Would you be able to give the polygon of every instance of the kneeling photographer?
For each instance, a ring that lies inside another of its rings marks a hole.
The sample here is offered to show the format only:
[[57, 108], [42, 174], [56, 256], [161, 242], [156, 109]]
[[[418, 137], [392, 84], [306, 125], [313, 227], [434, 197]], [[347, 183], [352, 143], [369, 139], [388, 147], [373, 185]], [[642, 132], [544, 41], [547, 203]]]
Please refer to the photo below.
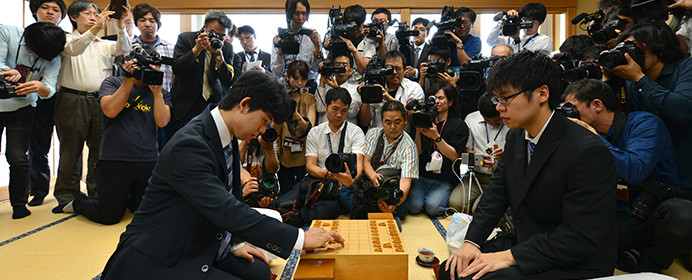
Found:
[[245, 199], [245, 203], [253, 207], [268, 207], [277, 197], [280, 190], [278, 177], [275, 175], [279, 168], [278, 156], [274, 149], [278, 134], [276, 130], [269, 125], [265, 132], [261, 135], [254, 139], [248, 140], [244, 140], [239, 143], [239, 153], [241, 156], [241, 163], [243, 170], [241, 173], [241, 182], [243, 182], [243, 190], [242, 194]]
[[688, 253], [692, 248], [692, 241], [689, 237], [692, 233], [692, 203], [689, 192], [680, 187], [673, 146], [668, 130], [661, 119], [651, 113], [640, 111], [624, 114], [617, 111], [617, 100], [612, 94], [608, 85], [600, 81], [590, 79], [570, 83], [563, 96], [566, 101], [574, 104], [579, 113], [581, 122], [577, 122], [598, 135], [612, 154], [617, 173], [621, 180], [617, 190], [618, 258], [616, 268], [629, 272], [658, 272], [669, 267], [675, 257]]
[[426, 62], [422, 62], [420, 65], [420, 73], [419, 83], [423, 90], [427, 92], [429, 90], [434, 87], [438, 87], [443, 83], [449, 84], [456, 89], [457, 75], [453, 68], [450, 67], [451, 61], [449, 49], [433, 47], [429, 53]]
[[104, 114], [104, 129], [102, 137], [97, 179], [99, 200], [93, 200], [82, 194], [64, 207], [62, 211], [79, 213], [93, 221], [107, 225], [119, 223], [127, 208], [134, 212], [138, 207], [159, 154], [158, 143], [158, 128], [166, 126], [171, 118], [170, 108], [171, 102], [169, 93], [162, 89], [163, 73], [157, 64], [145, 64], [146, 62], [156, 63], [158, 55], [154, 49], [137, 45], [133, 49], [132, 53], [126, 57], [122, 68], [126, 77], [118, 76], [109, 77], [104, 80], [99, 91], [99, 102]]
[[407, 199], [412, 181], [418, 178], [418, 155], [414, 140], [404, 131], [407, 115], [403, 104], [395, 101], [388, 101], [383, 104], [382, 115], [383, 127], [370, 129], [366, 136], [365, 153], [363, 159], [363, 175], [356, 184], [353, 217], [358, 218], [367, 218], [367, 212], [379, 212], [392, 213], [397, 219], [402, 219], [407, 215], [409, 203]]
[[418, 214], [424, 211], [429, 215], [434, 216], [442, 215], [447, 207], [452, 189], [459, 181], [452, 169], [452, 164], [464, 150], [469, 134], [468, 126], [457, 116], [458, 112], [458, 92], [450, 84], [444, 84], [429, 91], [429, 95], [436, 97], [435, 115], [425, 129], [422, 124], [414, 124], [416, 128], [415, 142], [418, 148], [420, 176], [418, 180], [414, 181], [410, 195], [410, 214]]

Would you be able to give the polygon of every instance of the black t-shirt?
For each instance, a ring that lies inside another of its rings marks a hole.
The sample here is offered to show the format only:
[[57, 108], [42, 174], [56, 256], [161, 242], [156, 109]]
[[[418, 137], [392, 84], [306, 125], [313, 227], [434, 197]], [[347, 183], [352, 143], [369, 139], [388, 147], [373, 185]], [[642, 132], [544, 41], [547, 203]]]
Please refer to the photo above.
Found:
[[[129, 107], [123, 108], [121, 112], [114, 118], [109, 118], [104, 115], [104, 129], [100, 146], [100, 160], [131, 161], [137, 162], [156, 161], [158, 157], [158, 151], [157, 136], [158, 128], [155, 122], [153, 113], [154, 99], [153, 94], [148, 87], [139, 87], [134, 85], [128, 99]], [[120, 76], [112, 76], [105, 79], [101, 85], [99, 92], [99, 99], [104, 96], [113, 95], [123, 82], [125, 78]], [[170, 96], [167, 91], [162, 90], [165, 104], [171, 106]]]
[[[466, 143], [469, 136], [469, 131], [465, 122], [454, 115], [450, 114], [447, 120], [442, 122], [436, 123], [437, 128], [441, 135], [441, 137], [446, 143], [450, 145], [460, 154], [464, 152]], [[437, 178], [450, 183], [455, 187], [460, 181], [452, 171], [452, 163], [454, 162], [443, 155], [443, 162], [440, 174], [426, 171], [425, 166], [430, 160], [433, 149], [433, 140], [421, 134], [421, 141], [422, 153], [419, 162], [419, 171], [421, 177], [432, 178]]]

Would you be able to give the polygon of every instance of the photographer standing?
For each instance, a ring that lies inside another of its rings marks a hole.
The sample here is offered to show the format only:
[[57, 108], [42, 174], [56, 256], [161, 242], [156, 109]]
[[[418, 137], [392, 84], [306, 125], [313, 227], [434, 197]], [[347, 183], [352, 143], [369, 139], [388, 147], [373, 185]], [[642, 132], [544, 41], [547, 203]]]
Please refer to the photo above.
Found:
[[[369, 61], [374, 55], [385, 56], [387, 52], [400, 49], [398, 40], [394, 34], [388, 33], [386, 32], [389, 26], [389, 22], [391, 21], [391, 12], [385, 8], [378, 8], [371, 14], [371, 22], [367, 36], [358, 45], [358, 52], [362, 54], [365, 59]], [[371, 28], [379, 24], [380, 28], [375, 29]]]
[[448, 45], [451, 53], [457, 55], [451, 55], [451, 65], [455, 67], [460, 66], [463, 62], [471, 60], [472, 58], [480, 53], [482, 48], [482, 43], [479, 37], [469, 34], [472, 28], [477, 16], [475, 12], [471, 9], [466, 7], [459, 7], [454, 13], [456, 20], [456, 25], [453, 32], [448, 30], [444, 32], [448, 39]]
[[64, 31], [55, 24], [44, 22], [37, 22], [24, 29], [7, 25], [0, 26], [0, 135], [6, 127], [6, 158], [9, 165], [10, 182], [9, 186], [10, 200], [13, 210], [12, 218], [17, 219], [25, 217], [31, 214], [26, 207], [28, 196], [30, 169], [29, 161], [27, 155], [34, 117], [34, 107], [39, 97], [46, 100], [56, 93], [56, 83], [61, 63], [59, 55], [62, 51], [66, 40]]
[[278, 35], [274, 37], [271, 58], [271, 72], [280, 80], [284, 79], [286, 75], [287, 67], [292, 61], [301, 60], [309, 64], [308, 86], [313, 89], [315, 88], [314, 80], [318, 71], [318, 65], [323, 59], [319, 37], [319, 35], [314, 29], [310, 29], [311, 31], [309, 35], [299, 34], [310, 15], [310, 5], [308, 0], [287, 0], [285, 6], [286, 19], [288, 23], [288, 31], [297, 34], [287, 36], [294, 36], [300, 46], [297, 54], [283, 54], [281, 46], [282, 42], [289, 37], [282, 38]]
[[[538, 29], [545, 19], [547, 14], [546, 7], [540, 3], [528, 3], [518, 11], [512, 10], [507, 11], [504, 19], [495, 26], [490, 33], [487, 39], [487, 44], [493, 47], [500, 44], [504, 44], [510, 46], [515, 54], [523, 50], [540, 51], [548, 54], [553, 51], [552, 41], [550, 37], [546, 35], [538, 33]], [[506, 24], [508, 18], [514, 18], [518, 21], [528, 22], [532, 22], [532, 27], [527, 29], [522, 29], [524, 34], [520, 37], [518, 32], [511, 36], [505, 36], [500, 34]]]
[[431, 128], [416, 128], [415, 142], [420, 156], [419, 166], [420, 178], [414, 181], [410, 195], [410, 214], [418, 214], [424, 211], [429, 215], [434, 216], [442, 215], [447, 207], [450, 196], [453, 188], [459, 181], [452, 169], [453, 161], [457, 159], [463, 151], [469, 135], [469, 130], [465, 123], [457, 117], [458, 111], [458, 91], [448, 84], [444, 84], [430, 91], [436, 98], [436, 114]]
[[[119, 223], [127, 208], [133, 212], [137, 209], [159, 154], [157, 139], [158, 127], [164, 127], [170, 119], [170, 96], [167, 91], [163, 90], [161, 85], [144, 84], [149, 81], [141, 80], [141, 71], [158, 70], [158, 65], [141, 65], [131, 54], [122, 65], [126, 77], [114, 76], [106, 78], [102, 84], [99, 94], [99, 101], [105, 117], [98, 171], [98, 200], [91, 199], [82, 194], [63, 208], [63, 212], [73, 212], [81, 214], [92, 221], [107, 225]], [[146, 48], [147, 53], [155, 53], [154, 49]]]
[[423, 62], [427, 62], [428, 53], [431, 49], [431, 45], [425, 41], [427, 37], [429, 30], [428, 26], [431, 22], [429, 20], [422, 18], [416, 18], [411, 24], [411, 29], [419, 31], [419, 35], [414, 37], [413, 38], [413, 43], [411, 46], [411, 51], [410, 56], [412, 65], [406, 66], [405, 73], [405, 77], [410, 79], [414, 81], [417, 81], [419, 77], [420, 65]]
[[332, 55], [332, 63], [331, 67], [343, 67], [345, 73], [333, 73], [329, 76], [320, 74], [320, 81], [315, 95], [318, 125], [319, 124], [327, 122], [325, 106], [326, 93], [329, 89], [339, 87], [345, 88], [351, 94], [351, 102], [346, 120], [354, 124], [358, 124], [358, 115], [362, 104], [360, 95], [358, 92], [358, 84], [349, 80], [354, 70], [354, 61], [349, 54]]
[[452, 76], [447, 70], [454, 71], [450, 68], [451, 62], [450, 54], [448, 49], [433, 47], [429, 52], [426, 62], [420, 63], [420, 74], [419, 83], [422, 89], [426, 92], [435, 87], [439, 87], [441, 84], [446, 83], [457, 89], [457, 74], [454, 72]]

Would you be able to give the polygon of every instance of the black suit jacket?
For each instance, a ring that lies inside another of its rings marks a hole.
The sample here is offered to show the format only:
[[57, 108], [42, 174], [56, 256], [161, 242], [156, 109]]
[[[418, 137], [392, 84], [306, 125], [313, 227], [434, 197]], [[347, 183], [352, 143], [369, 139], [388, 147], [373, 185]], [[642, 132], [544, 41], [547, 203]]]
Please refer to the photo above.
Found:
[[[271, 73], [271, 65], [270, 67], [271, 59], [271, 54], [260, 50], [260, 51], [258, 55], [258, 59], [263, 62], [262, 63], [261, 65], [267, 72]], [[240, 55], [241, 59], [241, 67], [246, 61], [245, 51], [242, 51], [238, 53]]]
[[[418, 70], [418, 74], [416, 76], [409, 78], [412, 80], [416, 82], [418, 82], [420, 75], [420, 63], [427, 62], [428, 62], [428, 56], [432, 46], [426, 42], [425, 44], [424, 42], [423, 48], [421, 51], [420, 57], [418, 62], [417, 65], [411, 65]], [[411, 61], [413, 61], [413, 59], [415, 52], [415, 45], [413, 42], [411, 46], [410, 53]]]
[[103, 273], [102, 279], [196, 279], [213, 278], [208, 273], [219, 273], [212, 267], [225, 229], [233, 234], [234, 241], [244, 240], [283, 258], [289, 257], [297, 238], [298, 230], [257, 212], [239, 200], [241, 191], [238, 147], [235, 140], [231, 142], [233, 146], [233, 196], [228, 193], [226, 164], [218, 131], [208, 108], [207, 109], [175, 134], [162, 151], [153, 172], [141, 203], [126, 231], [122, 235], [117, 248], [107, 263]]
[[508, 134], [504, 154], [479, 203], [466, 237], [477, 244], [482, 245], [507, 208], [511, 207], [517, 234], [518, 244], [510, 249], [523, 274], [530, 274], [550, 270], [559, 271], [553, 279], [582, 279], [612, 275], [616, 261], [617, 233], [615, 216], [617, 175], [612, 157], [607, 148], [597, 136], [555, 112], [542, 135], [529, 164], [527, 164], [527, 142], [524, 137], [524, 129], [511, 130]]
[[[204, 63], [206, 55], [206, 51], [202, 50], [196, 58], [192, 50], [195, 45], [195, 40], [197, 36], [196, 32], [184, 32], [179, 35], [174, 50], [174, 62], [172, 69], [175, 76], [171, 90], [171, 97], [173, 106], [171, 113], [171, 120], [173, 124], [173, 130], [177, 130], [194, 117], [200, 113], [211, 103], [216, 103], [220, 101], [230, 87], [234, 77], [234, 73], [229, 64], [232, 65], [234, 57], [233, 49], [231, 44], [225, 41], [222, 50], [226, 64], [221, 65], [217, 71], [213, 71], [209, 78], [212, 86], [212, 96], [206, 101], [202, 96], [202, 82], [204, 74]], [[216, 63], [213, 60], [209, 63]]]

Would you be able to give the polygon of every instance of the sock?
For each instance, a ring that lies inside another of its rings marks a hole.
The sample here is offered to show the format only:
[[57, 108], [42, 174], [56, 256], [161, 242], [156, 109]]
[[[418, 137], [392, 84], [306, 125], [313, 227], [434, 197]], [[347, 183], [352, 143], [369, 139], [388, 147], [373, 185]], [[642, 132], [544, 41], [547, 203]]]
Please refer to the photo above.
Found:
[[66, 205], [66, 203], [64, 204], [60, 204], [52, 209], [52, 212], [57, 214], [60, 213], [64, 213], [63, 209]]
[[28, 206], [37, 206], [41, 205], [44, 201], [45, 196], [35, 195], [32, 200], [28, 203]]
[[25, 205], [22, 205], [18, 206], [13, 206], [13, 211], [12, 218], [15, 219], [20, 219], [29, 216], [31, 213], [26, 207]]

